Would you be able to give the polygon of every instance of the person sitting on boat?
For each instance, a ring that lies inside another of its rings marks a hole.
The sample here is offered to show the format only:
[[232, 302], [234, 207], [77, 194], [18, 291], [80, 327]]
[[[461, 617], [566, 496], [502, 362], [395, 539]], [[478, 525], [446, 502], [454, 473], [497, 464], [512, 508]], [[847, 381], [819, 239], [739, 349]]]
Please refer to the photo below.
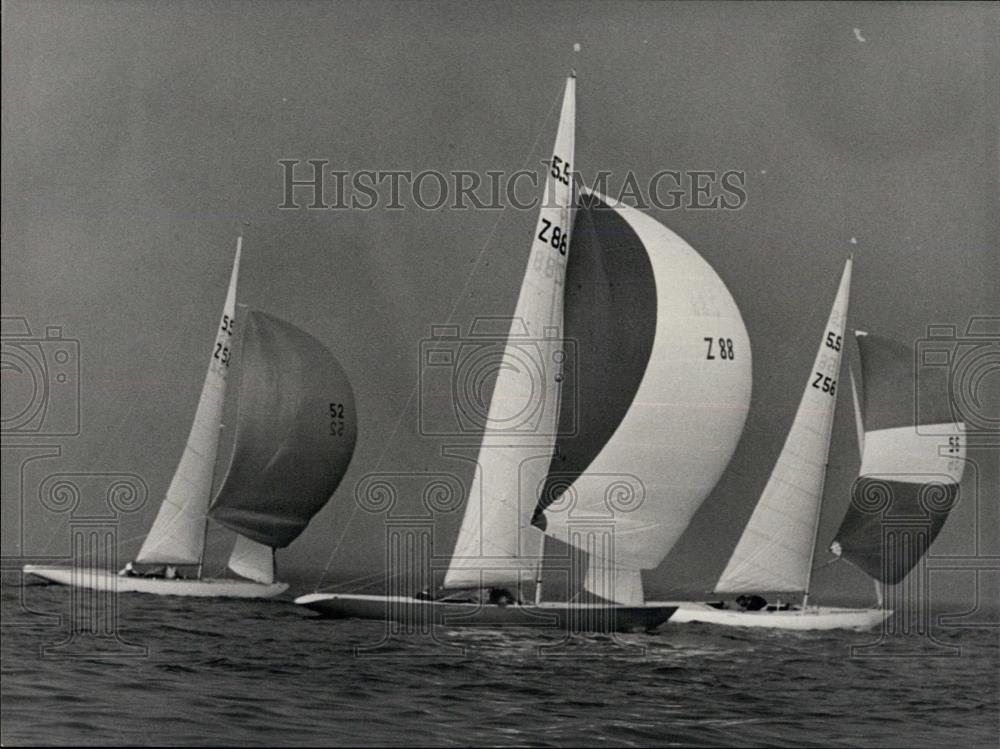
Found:
[[133, 577], [138, 577], [139, 573], [134, 569], [132, 562], [128, 562], [123, 569], [118, 572], [118, 576]]
[[763, 609], [767, 606], [767, 600], [758, 595], [747, 595], [745, 594], [737, 597], [736, 602], [742, 609], [749, 611], [759, 611]]
[[501, 606], [506, 606], [517, 602], [516, 600], [509, 590], [502, 588], [490, 588], [488, 602], [491, 604]]

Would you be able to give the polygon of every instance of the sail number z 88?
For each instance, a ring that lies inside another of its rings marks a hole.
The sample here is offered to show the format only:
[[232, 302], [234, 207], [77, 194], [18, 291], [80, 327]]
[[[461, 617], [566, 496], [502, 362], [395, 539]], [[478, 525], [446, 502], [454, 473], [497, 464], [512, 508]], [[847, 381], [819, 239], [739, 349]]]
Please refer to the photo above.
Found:
[[734, 345], [731, 338], [722, 338], [704, 337], [704, 341], [708, 344], [706, 356], [706, 360], [711, 360], [720, 359], [730, 361], [735, 359]]

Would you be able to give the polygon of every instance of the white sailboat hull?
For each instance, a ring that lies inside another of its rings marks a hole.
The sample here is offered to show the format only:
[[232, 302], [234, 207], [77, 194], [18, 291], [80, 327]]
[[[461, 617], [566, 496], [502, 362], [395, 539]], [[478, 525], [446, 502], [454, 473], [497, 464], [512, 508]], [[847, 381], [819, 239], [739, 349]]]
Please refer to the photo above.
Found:
[[661, 604], [677, 606], [670, 622], [683, 623], [704, 623], [728, 626], [751, 627], [805, 631], [833, 630], [838, 629], [867, 630], [878, 626], [894, 612], [886, 609], [865, 609], [811, 606], [803, 610], [767, 611], [750, 611], [739, 609], [718, 609], [706, 603], [690, 602], [674, 602]]
[[329, 594], [313, 593], [296, 598], [295, 603], [311, 609], [329, 618], [358, 618], [400, 622], [413, 625], [464, 626], [519, 626], [562, 629], [577, 632], [646, 631], [654, 629], [668, 620], [674, 610], [674, 604], [647, 604], [640, 606], [622, 606], [611, 604], [590, 604], [546, 602], [535, 605], [501, 605], [484, 603], [418, 599], [410, 597], [351, 594]]
[[289, 584], [281, 582], [263, 584], [250, 581], [223, 579], [174, 579], [122, 576], [105, 570], [89, 568], [50, 567], [25, 564], [23, 571], [52, 583], [87, 589], [117, 593], [145, 593], [155, 595], [222, 598], [243, 598], [248, 599], [271, 598], [287, 590]]

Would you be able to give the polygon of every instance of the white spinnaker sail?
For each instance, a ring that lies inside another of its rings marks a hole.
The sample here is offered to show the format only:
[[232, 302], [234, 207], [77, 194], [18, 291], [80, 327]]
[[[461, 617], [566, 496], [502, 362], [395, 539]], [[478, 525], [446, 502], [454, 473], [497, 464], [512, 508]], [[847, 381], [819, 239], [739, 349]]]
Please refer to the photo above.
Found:
[[575, 74], [567, 78], [557, 134], [543, 200], [502, 363], [494, 387], [477, 468], [454, 553], [444, 583], [449, 589], [519, 583], [522, 571], [535, 569], [542, 554], [543, 535], [530, 524], [538, 497], [534, 490], [540, 486], [549, 468], [557, 428], [560, 393], [559, 362], [562, 348], [563, 284], [572, 226], [573, 185], [572, 170], [575, 135]]
[[241, 236], [237, 242], [237, 248], [226, 300], [193, 424], [182, 456], [153, 525], [135, 561], [142, 563], [199, 564], [203, 553], [205, 527], [220, 436], [220, 427], [232, 349], [237, 285], [242, 241]]
[[248, 538], [240, 534], [236, 534], [236, 541], [228, 562], [229, 569], [241, 576], [263, 584], [270, 584], [274, 582], [274, 551], [271, 547]]
[[849, 303], [852, 260], [847, 259], [838, 291], [798, 408], [781, 453], [754, 511], [715, 589], [720, 593], [775, 591], [780, 592], [807, 592], [821, 506], [836, 400], [837, 385], [845, 343], [844, 335]]
[[[739, 310], [727, 287], [707, 262], [682, 239], [654, 219], [629, 206], [617, 205], [597, 210], [613, 210], [627, 225], [620, 234], [635, 233], [649, 258], [656, 294], [655, 328], [649, 358], [630, 406], [614, 432], [562, 498], [545, 510], [545, 533], [591, 553], [585, 588], [592, 593], [625, 604], [641, 604], [643, 599], [640, 570], [658, 566], [680, 536], [727, 466], [741, 434], [749, 406], [752, 381], [751, 344]], [[611, 560], [594, 553], [594, 532], [607, 530]]]

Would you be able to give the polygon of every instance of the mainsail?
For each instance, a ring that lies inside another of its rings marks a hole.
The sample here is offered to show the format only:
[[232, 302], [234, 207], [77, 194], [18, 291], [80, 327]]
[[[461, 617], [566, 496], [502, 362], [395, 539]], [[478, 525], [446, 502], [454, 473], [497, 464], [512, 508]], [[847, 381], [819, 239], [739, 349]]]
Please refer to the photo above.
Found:
[[937, 536], [957, 499], [965, 464], [965, 425], [955, 419], [951, 407], [947, 374], [942, 368], [924, 367], [917, 378], [915, 351], [903, 343], [858, 331], [856, 335], [861, 357], [864, 431], [860, 474], [852, 489], [852, 501], [830, 549], [884, 584], [897, 584], [915, 566]]
[[248, 544], [253, 541], [267, 549], [287, 546], [302, 532], [312, 517], [325, 505], [345, 474], [355, 446], [357, 424], [353, 393], [345, 374], [332, 353], [315, 338], [291, 324], [256, 310], [248, 313], [242, 345], [242, 373], [233, 456], [226, 476], [209, 512], [216, 521], [240, 534], [230, 566], [261, 571], [265, 552]]
[[212, 349], [210, 360], [193, 424], [181, 459], [172, 479], [155, 521], [135, 561], [146, 564], [200, 564], [203, 554], [207, 511], [210, 499], [220, 435], [220, 429], [229, 365], [232, 355], [236, 292], [242, 242], [242, 236], [237, 241], [236, 253], [223, 313]]
[[774, 469], [751, 517], [714, 590], [720, 593], [774, 591], [779, 592], [808, 592], [825, 479], [836, 400], [837, 386], [843, 353], [845, 325], [848, 314], [852, 261], [848, 259], [841, 278], [840, 285], [797, 411]]
[[555, 144], [546, 181], [545, 195], [534, 233], [531, 252], [489, 408], [478, 463], [456, 546], [444, 583], [447, 588], [477, 587], [520, 583], [524, 571], [533, 570], [541, 560], [543, 537], [531, 524], [538, 488], [542, 484], [552, 457], [560, 401], [563, 348], [563, 284], [572, 227], [573, 172], [575, 128], [575, 73], [567, 79]]
[[[737, 304], [713, 268], [682, 239], [655, 220], [626, 205], [611, 206], [605, 197], [589, 191], [581, 200], [566, 278], [566, 339], [576, 342], [576, 359], [567, 359], [557, 450], [540, 488], [534, 521], [547, 534], [589, 552], [590, 562], [585, 586], [588, 591], [625, 605], [643, 602], [640, 570], [654, 568], [667, 555], [719, 478], [735, 450], [748, 410], [751, 391], [751, 347]], [[576, 418], [575, 433], [567, 427]]]

